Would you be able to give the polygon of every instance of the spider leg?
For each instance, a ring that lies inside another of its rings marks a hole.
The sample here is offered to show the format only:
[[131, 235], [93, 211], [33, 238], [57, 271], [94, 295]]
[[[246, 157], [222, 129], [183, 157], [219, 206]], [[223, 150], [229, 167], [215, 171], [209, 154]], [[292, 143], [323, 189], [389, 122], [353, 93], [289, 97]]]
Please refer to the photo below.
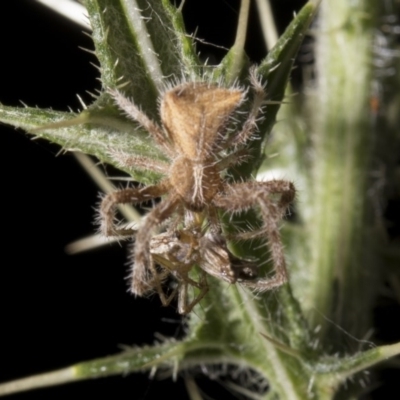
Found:
[[[160, 271], [157, 267], [155, 260], [151, 256], [151, 262], [148, 267], [150, 272], [148, 276], [147, 284], [149, 288], [148, 291], [155, 289], [159, 295], [163, 305], [167, 298], [168, 297], [162, 289], [162, 286], [169, 275], [169, 271], [163, 268]], [[151, 248], [150, 251], [151, 253]]]
[[[151, 255], [150, 248], [150, 243], [153, 233], [154, 228], [173, 214], [176, 210], [179, 200], [175, 197], [164, 200], [153, 208], [145, 217], [142, 224], [137, 231], [135, 244], [133, 254], [133, 267], [131, 273], [131, 290], [134, 295], [142, 296], [154, 288], [154, 279], [157, 274]], [[161, 281], [158, 282], [161, 286]]]
[[208, 229], [212, 234], [216, 235], [220, 235], [222, 232], [222, 227], [219, 216], [217, 210], [213, 207], [209, 207], [208, 210], [208, 216], [207, 214], [209, 229]]
[[108, 89], [108, 91], [114, 99], [119, 108], [123, 110], [129, 118], [137, 122], [148, 132], [149, 132], [156, 142], [158, 146], [162, 149], [172, 158], [174, 154], [172, 149], [166, 140], [166, 136], [160, 126], [149, 118], [146, 114], [142, 112], [138, 106], [133, 102], [121, 94], [118, 90]]
[[[177, 287], [167, 296], [162, 287], [162, 280], [157, 278], [149, 285], [154, 285], [161, 300], [163, 306], [168, 306], [178, 293], [178, 312], [181, 314], [187, 314], [191, 312], [195, 305], [197, 305], [203, 298], [209, 290], [205, 272], [201, 270], [201, 277], [199, 281], [196, 281], [190, 278], [187, 273], [181, 274], [176, 272], [171, 274], [177, 278]], [[189, 285], [200, 290], [199, 294], [196, 295], [192, 301], [188, 303], [189, 294], [188, 293], [188, 289]]]
[[257, 124], [258, 116], [262, 108], [262, 106], [265, 96], [264, 86], [261, 83], [255, 72], [255, 68], [250, 69], [250, 79], [253, 91], [253, 102], [247, 118], [243, 125], [242, 129], [235, 135], [231, 138], [227, 140], [227, 142], [223, 144], [223, 148], [227, 148], [233, 146], [239, 146], [245, 144], [251, 137], [255, 129], [257, 129]]
[[[202, 300], [209, 290], [206, 274], [204, 271], [201, 271], [201, 276], [199, 282], [194, 281], [187, 276], [182, 276], [178, 293], [178, 312], [181, 314], [186, 314], [190, 313], [197, 304]], [[188, 301], [188, 286], [189, 284], [199, 289], [200, 291], [193, 299], [189, 304]]]
[[[254, 281], [250, 280], [242, 280], [242, 284], [262, 292], [280, 286], [288, 280], [288, 276], [282, 243], [279, 231], [278, 223], [281, 219], [283, 215], [283, 209], [294, 199], [295, 193], [295, 188], [291, 182], [279, 180], [264, 182], [248, 182], [231, 185], [226, 185], [224, 192], [216, 196], [212, 202], [215, 206], [231, 212], [243, 211], [258, 205], [261, 212], [265, 231], [272, 258], [275, 275], [271, 278], [259, 279]], [[274, 194], [280, 194], [281, 196], [277, 204], [269, 198]]]
[[131, 235], [136, 232], [132, 229], [119, 229], [115, 227], [114, 220], [116, 207], [120, 204], [137, 204], [159, 197], [164, 194], [168, 188], [166, 182], [161, 182], [158, 184], [153, 186], [149, 186], [141, 188], [128, 188], [113, 192], [104, 197], [100, 206], [99, 216], [101, 221], [101, 231], [103, 235], [107, 237], [114, 236], [126, 236]]
[[236, 151], [219, 160], [216, 166], [219, 171], [223, 171], [223, 170], [233, 166], [235, 165], [239, 165], [247, 161], [252, 158], [252, 157], [248, 149], [246, 149], [243, 148]]
[[149, 283], [149, 287], [155, 287], [158, 295], [163, 306], [168, 306], [175, 297], [179, 291], [181, 287], [181, 282], [178, 282], [178, 286], [172, 290], [172, 292], [167, 295], [162, 287], [162, 285], [170, 273], [166, 269], [163, 273], [158, 273], [155, 269], [154, 263], [152, 266], [153, 279]]

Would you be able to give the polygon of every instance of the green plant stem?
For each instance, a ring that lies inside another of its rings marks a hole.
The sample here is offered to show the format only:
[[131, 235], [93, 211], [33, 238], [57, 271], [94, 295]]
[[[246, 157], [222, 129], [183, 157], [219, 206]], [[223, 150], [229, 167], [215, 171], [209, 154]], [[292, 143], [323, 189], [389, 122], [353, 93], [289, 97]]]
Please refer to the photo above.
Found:
[[70, 382], [77, 381], [79, 378], [76, 377], [75, 370], [73, 366], [66, 368], [32, 376], [0, 384], [0, 396], [4, 396], [25, 391], [27, 391], [50, 386], [65, 384]]
[[[372, 41], [377, 14], [374, 5], [377, 1], [365, 0], [354, 2], [340, 0], [333, 2], [321, 2], [320, 23], [324, 30], [318, 33], [316, 50], [318, 57], [318, 82], [319, 94], [313, 98], [315, 153], [313, 176], [313, 214], [309, 222], [309, 246], [311, 253], [308, 288], [303, 292], [302, 301], [313, 325], [330, 325], [323, 320], [327, 318], [355, 336], [365, 335], [370, 325], [370, 311], [373, 298], [372, 271], [370, 263], [375, 258], [367, 219], [368, 207], [366, 196], [373, 138], [368, 116], [370, 88], [372, 77]], [[333, 331], [340, 331], [331, 325]]]

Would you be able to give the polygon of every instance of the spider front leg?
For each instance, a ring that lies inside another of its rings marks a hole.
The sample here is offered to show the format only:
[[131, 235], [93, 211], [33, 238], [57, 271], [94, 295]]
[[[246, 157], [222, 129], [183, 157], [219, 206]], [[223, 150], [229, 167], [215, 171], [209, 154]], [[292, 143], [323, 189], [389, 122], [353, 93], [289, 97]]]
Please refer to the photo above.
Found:
[[[295, 190], [294, 185], [290, 182], [282, 180], [276, 180], [265, 182], [248, 182], [227, 186], [225, 188], [224, 193], [220, 194], [214, 198], [213, 202], [216, 207], [232, 212], [243, 211], [255, 206], [259, 206], [263, 221], [263, 229], [256, 234], [260, 237], [260, 233], [265, 232], [270, 250], [275, 274], [272, 278], [260, 279], [254, 281], [250, 280], [243, 280], [241, 283], [246, 286], [262, 292], [275, 288], [287, 282], [288, 276], [282, 243], [279, 231], [278, 223], [281, 219], [283, 215], [283, 208], [288, 206], [293, 200], [295, 196]], [[271, 196], [277, 194], [282, 195], [277, 203], [272, 200]]]
[[114, 223], [116, 207], [120, 204], [138, 204], [162, 196], [167, 190], [166, 186], [162, 181], [160, 184], [141, 188], [129, 188], [116, 191], [104, 197], [100, 205], [99, 216], [101, 223], [101, 231], [103, 235], [107, 237], [114, 236], [129, 236], [135, 233], [135, 230], [131, 229], [120, 229], [116, 227]]
[[[155, 227], [170, 217], [176, 210], [179, 204], [179, 200], [175, 197], [164, 200], [156, 206], [147, 214], [137, 232], [133, 255], [133, 267], [131, 273], [131, 292], [136, 295], [141, 296], [145, 295], [154, 288], [154, 279], [157, 279], [158, 272], [156, 270], [151, 256], [150, 245]], [[162, 282], [158, 282], [159, 287]]]
[[[134, 266], [131, 273], [132, 282], [131, 287], [131, 291], [135, 294], [141, 296], [152, 290], [157, 279], [158, 274], [150, 258], [150, 252], [149, 245], [151, 238], [153, 228], [172, 214], [176, 205], [176, 201], [170, 201], [166, 200], [157, 205], [147, 216], [143, 218], [143, 222], [138, 231], [136, 237], [136, 244], [134, 254]], [[102, 201], [100, 208], [101, 230], [105, 237], [114, 236], [126, 236], [133, 235], [136, 231], [132, 229], [118, 229], [114, 223], [115, 211], [118, 204], [137, 204], [162, 196], [169, 188], [167, 184], [162, 182], [157, 185], [140, 188], [129, 188], [114, 192], [106, 196]]]
[[136, 104], [127, 98], [121, 93], [117, 90], [113, 89], [108, 89], [108, 93], [113, 97], [118, 107], [124, 111], [128, 117], [137, 122], [150, 134], [160, 148], [163, 149], [164, 153], [173, 158], [174, 153], [166, 138], [162, 129], [158, 124], [153, 121], [144, 113], [140, 109]]

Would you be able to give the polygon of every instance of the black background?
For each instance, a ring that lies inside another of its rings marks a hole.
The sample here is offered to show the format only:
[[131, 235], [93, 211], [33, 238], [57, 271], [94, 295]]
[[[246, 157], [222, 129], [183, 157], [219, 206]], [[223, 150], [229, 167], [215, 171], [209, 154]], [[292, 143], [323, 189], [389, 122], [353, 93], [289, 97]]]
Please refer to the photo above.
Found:
[[[119, 351], [118, 345], [152, 344], [155, 332], [177, 337], [183, 334], [182, 323], [173, 308], [162, 308], [156, 296], [149, 299], [136, 299], [128, 293], [125, 278], [127, 269], [126, 246], [111, 246], [74, 256], [67, 256], [63, 248], [70, 242], [94, 232], [93, 221], [99, 190], [70, 154], [58, 155], [59, 148], [40, 140], [33, 141], [24, 132], [1, 125], [1, 237], [2, 261], [0, 271], [1, 332], [0, 337], [0, 380], [4, 381], [59, 368], [81, 361], [113, 354]], [[77, 47], [92, 48], [91, 40], [83, 34], [81, 28], [31, 0], [13, 0], [3, 5], [0, 17], [0, 36], [2, 40], [0, 78], [0, 102], [17, 107], [22, 100], [26, 105], [65, 111], [80, 109], [77, 93], [89, 104], [92, 98], [85, 92], [99, 89], [98, 72], [90, 63], [96, 63], [96, 58]], [[188, 398], [183, 382], [149, 380], [148, 374], [133, 374], [127, 377], [114, 377], [15, 395], [15, 399], [50, 399], [88, 394], [115, 399], [159, 399], [162, 392], [180, 400]], [[230, 0], [187, 0], [184, 10], [188, 31], [192, 32], [199, 26], [197, 35], [209, 42], [228, 47], [233, 44], [239, 2]], [[257, 19], [253, 8], [247, 46], [247, 51], [252, 61], [258, 62], [265, 54]], [[273, 1], [281, 32], [304, 1]], [[214, 399], [235, 398], [220, 385], [199, 377], [202, 390]], [[202, 54], [218, 59], [224, 52], [209, 46], [199, 46]], [[385, 398], [382, 386], [375, 391], [375, 398]], [[393, 383], [400, 373], [392, 369]], [[399, 315], [399, 308], [394, 308], [389, 315]], [[390, 380], [385, 387], [390, 388]]]

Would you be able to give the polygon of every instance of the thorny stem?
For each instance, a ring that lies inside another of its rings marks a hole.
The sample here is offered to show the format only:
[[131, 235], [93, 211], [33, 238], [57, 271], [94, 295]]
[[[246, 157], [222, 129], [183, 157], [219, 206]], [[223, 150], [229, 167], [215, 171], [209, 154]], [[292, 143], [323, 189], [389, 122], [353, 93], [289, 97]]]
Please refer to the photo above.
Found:
[[359, 353], [354, 356], [342, 361], [339, 365], [339, 369], [333, 373], [327, 374], [326, 377], [321, 376], [321, 383], [333, 386], [338, 385], [359, 372], [363, 371], [372, 366], [377, 364], [378, 359], [382, 362], [387, 360], [392, 357], [400, 354], [400, 342], [395, 344], [377, 347], [364, 352], [365, 353]]
[[[280, 398], [294, 400], [301, 399], [304, 395], [307, 384], [306, 379], [302, 381], [299, 377], [303, 374], [301, 371], [302, 367], [292, 355], [287, 355], [272, 342], [265, 338], [261, 333], [271, 331], [271, 325], [267, 325], [264, 320], [260, 318], [260, 310], [253, 298], [252, 300], [253, 295], [249, 294], [246, 290], [240, 288], [239, 292], [242, 297], [244, 310], [243, 314], [254, 329], [254, 333], [257, 337], [260, 346], [256, 351], [263, 355], [264, 360], [258, 365], [254, 364], [251, 366], [261, 372], [266, 377], [271, 380], [274, 392], [279, 393]], [[291, 370], [287, 368], [288, 363], [293, 366], [296, 364], [297, 376], [293, 376]]]
[[[365, 116], [368, 112], [369, 83], [371, 79], [371, 39], [375, 21], [374, 0], [360, 0], [356, 6], [344, 0], [340, 0], [333, 6], [324, 1], [321, 20], [325, 30], [319, 33], [318, 53], [320, 57], [319, 74], [319, 85], [321, 96], [313, 110], [317, 116], [314, 129], [316, 147], [314, 177], [315, 190], [313, 198], [314, 219], [308, 221], [312, 254], [309, 273], [310, 285], [302, 288], [301, 306], [305, 307], [313, 324], [318, 325], [325, 316], [354, 335], [361, 335], [369, 325], [367, 315], [370, 310], [371, 292], [365, 290], [371, 279], [364, 271], [371, 270], [365, 261], [374, 250], [364, 243], [370, 235], [366, 221], [368, 205], [364, 200], [368, 181], [366, 173], [370, 163], [372, 142], [371, 128]], [[266, 297], [256, 298], [240, 287], [231, 288], [232, 298], [226, 305], [218, 303], [226, 294], [222, 291], [209, 291], [218, 306], [211, 312], [218, 313], [216, 324], [210, 315], [203, 321], [192, 325], [193, 331], [211, 327], [213, 334], [201, 338], [194, 334], [185, 342], [181, 342], [174, 348], [154, 354], [156, 346], [143, 349], [142, 359], [150, 359], [139, 365], [138, 358], [129, 353], [80, 364], [76, 366], [0, 385], [0, 395], [77, 380], [135, 371], [165, 363], [174, 363], [173, 374], [182, 368], [201, 364], [200, 353], [208, 363], [231, 363], [256, 369], [269, 379], [272, 389], [267, 398], [294, 399], [332, 399], [336, 388], [347, 378], [355, 373], [400, 353], [400, 344], [376, 348], [346, 358], [324, 361], [324, 354], [332, 349], [323, 347], [324, 353], [309, 351], [311, 339], [299, 305], [287, 284], [271, 295], [272, 301]], [[229, 74], [231, 79], [238, 76], [244, 59], [244, 42], [250, 0], [243, 0]], [[134, 34], [144, 42], [143, 56], [153, 80], [158, 85], [162, 76], [154, 50], [141, 31]], [[137, 12], [136, 1], [123, 0], [125, 12]], [[232, 341], [215, 338], [215, 329], [223, 331]], [[352, 318], [357, 321], [357, 329], [353, 326]]]
[[325, 316], [355, 336], [362, 337], [370, 326], [369, 313], [374, 296], [368, 288], [373, 289], [372, 278], [370, 264], [373, 260], [373, 248], [367, 218], [369, 210], [366, 196], [373, 138], [368, 117], [368, 103], [372, 73], [372, 36], [374, 32], [376, 12], [373, 0], [363, 0], [352, 6], [347, 0], [340, 0], [333, 3], [328, 1], [322, 2], [320, 13], [320, 26], [325, 27], [319, 32], [316, 50], [318, 57], [318, 97], [312, 99], [313, 105], [315, 145], [313, 216], [309, 222], [309, 246], [312, 253], [309, 274], [309, 286], [303, 293], [303, 304], [314, 326], [321, 324], [326, 326]]

